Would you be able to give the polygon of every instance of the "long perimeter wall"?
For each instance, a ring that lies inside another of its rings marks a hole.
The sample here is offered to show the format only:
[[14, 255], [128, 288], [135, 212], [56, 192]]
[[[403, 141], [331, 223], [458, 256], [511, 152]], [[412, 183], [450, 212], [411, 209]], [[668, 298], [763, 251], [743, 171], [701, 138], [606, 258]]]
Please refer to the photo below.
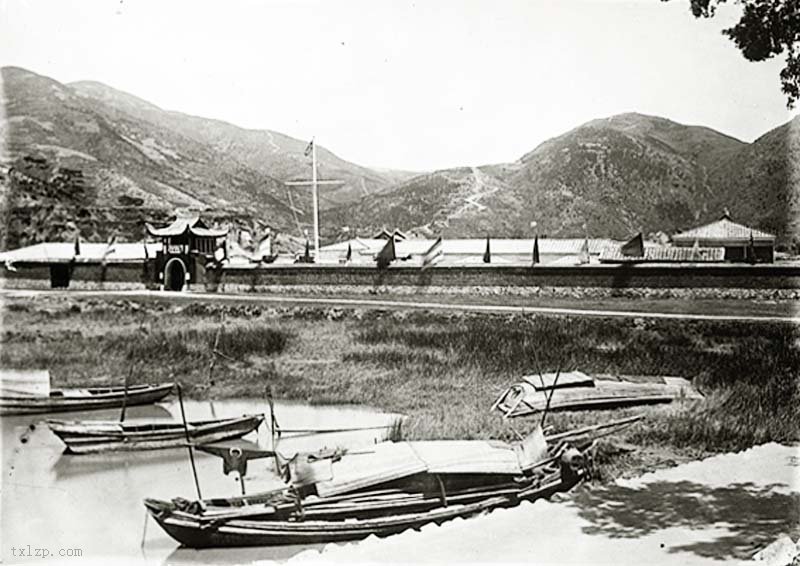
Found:
[[373, 267], [347, 266], [279, 266], [264, 268], [227, 268], [215, 277], [207, 277], [207, 287], [213, 288], [215, 281], [220, 292], [299, 293], [310, 294], [456, 294], [539, 296], [628, 296], [755, 297], [800, 298], [800, 266], [790, 265], [639, 265], [615, 266], [609, 265], [534, 267], [502, 266], [438, 267], [422, 271], [418, 268], [396, 267], [380, 271]]
[[[568, 267], [478, 266], [438, 267], [423, 271], [414, 267], [393, 267], [381, 271], [372, 266], [298, 265], [255, 267], [229, 267], [216, 271], [198, 269], [197, 279], [192, 286], [193, 290], [240, 293], [335, 295], [382, 294], [438, 295], [590, 296], [649, 296], [656, 297], [717, 298], [722, 297], [800, 299], [800, 265], [754, 265], [717, 264], [713, 265], [595, 265]], [[138, 263], [119, 265], [76, 265], [68, 288], [136, 289], [158, 288], [152, 267]], [[19, 265], [17, 271], [3, 270], [0, 286], [8, 288], [50, 288], [50, 271], [48, 265]]]

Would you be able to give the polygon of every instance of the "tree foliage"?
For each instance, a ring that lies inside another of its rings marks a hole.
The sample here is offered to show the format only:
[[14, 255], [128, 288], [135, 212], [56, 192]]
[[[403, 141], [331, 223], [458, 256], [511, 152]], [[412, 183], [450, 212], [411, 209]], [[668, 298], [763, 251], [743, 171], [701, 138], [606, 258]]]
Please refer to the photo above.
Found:
[[[763, 61], [786, 53], [786, 63], [780, 74], [780, 80], [790, 108], [800, 99], [800, 0], [735, 0], [744, 7], [738, 23], [730, 28], [723, 30], [723, 34], [732, 40], [748, 61]], [[713, 17], [717, 6], [728, 0], [691, 0], [691, 12], [696, 17]]]

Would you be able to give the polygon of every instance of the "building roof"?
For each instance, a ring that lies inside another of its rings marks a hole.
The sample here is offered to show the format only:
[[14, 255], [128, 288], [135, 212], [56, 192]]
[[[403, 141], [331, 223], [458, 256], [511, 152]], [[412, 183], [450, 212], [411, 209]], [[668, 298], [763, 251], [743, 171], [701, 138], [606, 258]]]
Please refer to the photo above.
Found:
[[720, 219], [705, 225], [676, 234], [672, 236], [672, 241], [682, 243], [691, 243], [695, 241], [744, 242], [749, 242], [752, 233], [753, 241], [766, 242], [775, 242], [775, 236], [771, 234], [732, 221], [729, 216], [725, 215]]
[[161, 243], [113, 243], [110, 249], [108, 243], [80, 243], [80, 254], [75, 256], [75, 243], [47, 242], [0, 253], [0, 262], [17, 263], [67, 263], [74, 260], [78, 263], [98, 263], [103, 261], [104, 254], [106, 263], [118, 263], [144, 261], [146, 257], [145, 246], [147, 246], [147, 257], [155, 257], [162, 247]]
[[610, 246], [601, 252], [599, 258], [602, 263], [659, 262], [680, 262], [691, 263], [722, 262], [724, 258], [724, 247], [679, 247], [651, 246], [644, 247], [644, 256], [627, 256], [623, 255], [619, 246]]
[[209, 229], [199, 217], [195, 216], [187, 216], [183, 217], [179, 216], [170, 225], [161, 228], [157, 228], [146, 222], [146, 229], [151, 236], [158, 237], [173, 237], [182, 235], [188, 232], [199, 237], [221, 237], [227, 235], [229, 229]]
[[[539, 254], [568, 255], [580, 255], [586, 239], [582, 238], [540, 238], [539, 243]], [[344, 241], [321, 247], [320, 253], [346, 253], [349, 244], [353, 253], [372, 254], [377, 253], [387, 242], [383, 239], [356, 239]], [[472, 255], [482, 257], [486, 249], [486, 238], [474, 239], [442, 239], [442, 250], [444, 255]], [[534, 239], [490, 239], [490, 251], [492, 255], [521, 255], [532, 254]], [[409, 239], [395, 242], [397, 256], [422, 255], [435, 243], [435, 239]], [[609, 239], [588, 239], [589, 253], [596, 255], [609, 246], [615, 246], [620, 243]]]

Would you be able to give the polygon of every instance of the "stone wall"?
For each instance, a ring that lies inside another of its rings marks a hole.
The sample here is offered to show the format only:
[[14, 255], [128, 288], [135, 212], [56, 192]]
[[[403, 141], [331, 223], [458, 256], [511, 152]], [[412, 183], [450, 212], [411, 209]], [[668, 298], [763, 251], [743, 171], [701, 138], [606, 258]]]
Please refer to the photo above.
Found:
[[[725, 297], [779, 299], [800, 299], [800, 265], [743, 265], [719, 264], [714, 265], [544, 266], [531, 267], [513, 266], [474, 266], [438, 267], [424, 271], [414, 267], [395, 267], [379, 271], [374, 266], [305, 265], [229, 268], [220, 271], [199, 269], [192, 288], [201, 291], [266, 293], [270, 294], [339, 295], [377, 294], [386, 295], [485, 295], [579, 297], [645, 297], [718, 298]], [[69, 288], [141, 289], [158, 287], [150, 263], [108, 264], [104, 269], [100, 264], [77, 264], [73, 270]], [[50, 288], [50, 273], [47, 265], [17, 265], [17, 272], [5, 270], [3, 286], [13, 288]]]

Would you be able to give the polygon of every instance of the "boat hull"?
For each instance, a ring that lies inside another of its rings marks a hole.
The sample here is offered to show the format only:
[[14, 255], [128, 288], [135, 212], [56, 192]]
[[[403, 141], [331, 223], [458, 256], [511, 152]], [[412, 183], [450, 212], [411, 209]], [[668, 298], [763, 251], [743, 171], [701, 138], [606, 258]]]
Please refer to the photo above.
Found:
[[[48, 425], [67, 447], [66, 452], [80, 454], [110, 451], [130, 451], [162, 449], [183, 446], [186, 442], [186, 432], [182, 423], [143, 422], [131, 423], [84, 421], [79, 422], [48, 421]], [[259, 415], [228, 419], [192, 422], [187, 424], [189, 439], [192, 443], [201, 444], [239, 438], [257, 429], [263, 421], [264, 416]]]
[[41, 397], [24, 395], [0, 394], [0, 416], [41, 414], [48, 413], [93, 410], [115, 408], [121, 407], [124, 403], [128, 406], [151, 404], [159, 401], [167, 396], [175, 388], [173, 383], [154, 385], [142, 385], [129, 387], [127, 393], [127, 400], [124, 387], [73, 389], [54, 390], [48, 397]]
[[[387, 503], [382, 513], [364, 513], [364, 501], [360, 502], [345, 510], [319, 512], [312, 506], [305, 511], [306, 517], [278, 520], [273, 509], [264, 506], [260, 517], [258, 508], [251, 510], [246, 506], [241, 508], [248, 516], [240, 518], [205, 516], [176, 510], [171, 503], [150, 499], [144, 501], [145, 505], [158, 524], [174, 539], [185, 546], [193, 548], [257, 546], [273, 546], [353, 541], [372, 536], [386, 537], [410, 529], [418, 529], [428, 524], [439, 524], [459, 517], [464, 518], [503, 507], [516, 506], [520, 501], [547, 498], [559, 491], [567, 491], [583, 478], [582, 472], [568, 482], [557, 480], [545, 485], [500, 494], [491, 489], [482, 496], [478, 493], [448, 496], [449, 503], [439, 500], [433, 503], [427, 498], [399, 509], [395, 503]], [[334, 509], [340, 502], [331, 504]], [[313, 520], [307, 517], [322, 517]]]

